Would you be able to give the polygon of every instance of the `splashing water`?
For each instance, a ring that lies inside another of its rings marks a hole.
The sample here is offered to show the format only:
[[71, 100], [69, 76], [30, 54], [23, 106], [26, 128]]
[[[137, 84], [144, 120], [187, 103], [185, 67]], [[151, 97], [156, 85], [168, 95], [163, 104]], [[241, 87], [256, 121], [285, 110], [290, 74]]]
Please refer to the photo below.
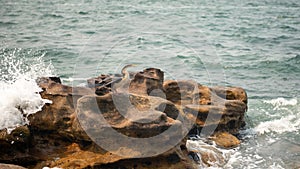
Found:
[[220, 148], [212, 144], [208, 144], [204, 141], [200, 139], [188, 140], [187, 145], [188, 149], [193, 152], [196, 152], [201, 161], [201, 154], [205, 158], [209, 157], [208, 164], [199, 164], [198, 168], [221, 169], [221, 168], [228, 169], [233, 169], [237, 168], [250, 169], [264, 168], [271, 169], [298, 168], [300, 167], [299, 158], [299, 150], [300, 152], [299, 137], [294, 134], [298, 133], [300, 128], [300, 110], [298, 98], [287, 99], [279, 97], [274, 99], [260, 101], [259, 99], [250, 109], [248, 114], [261, 119], [246, 129], [240, 131], [239, 136], [242, 141], [240, 146], [234, 149], [228, 150]]
[[220, 169], [225, 167], [231, 156], [237, 150], [233, 149], [230, 149], [230, 150], [217, 147], [215, 143], [210, 144], [206, 143], [206, 140], [199, 137], [198, 138], [194, 138], [190, 140], [188, 140], [186, 145], [189, 150], [190, 151], [195, 152], [199, 158], [200, 162], [198, 167], [200, 168], [215, 169]]
[[268, 121], [262, 122], [255, 127], [255, 131], [259, 134], [262, 134], [271, 132], [275, 132], [279, 134], [286, 132], [290, 132], [297, 131], [300, 127], [300, 121], [299, 116], [300, 118], [300, 111], [296, 109], [300, 107], [297, 106], [298, 102], [296, 98], [288, 100], [289, 99], [281, 98], [276, 98], [278, 99], [267, 100], [263, 101], [264, 103], [269, 104], [273, 107], [273, 110], [277, 112], [277, 116], [281, 116], [280, 118], [272, 119]]
[[299, 135], [298, 135], [300, 127], [300, 112], [299, 99], [297, 98], [288, 99], [280, 97], [268, 100], [251, 100], [248, 115], [252, 116], [254, 123], [247, 129], [240, 132], [241, 139], [244, 140], [238, 149], [230, 158], [224, 168], [245, 168], [249, 169], [264, 168], [272, 169], [295, 168], [299, 168], [300, 165], [299, 160], [300, 145], [299, 144]]
[[51, 64], [47, 65], [43, 62], [43, 58], [44, 54], [32, 52], [31, 50], [15, 49], [12, 50], [4, 49], [0, 52], [0, 62], [1, 66], [0, 75], [0, 117], [0, 130], [7, 128], [8, 134], [17, 127], [27, 124], [29, 122], [27, 118], [30, 114], [33, 114], [41, 110], [41, 109], [45, 103], [51, 103], [51, 100], [42, 99], [39, 93], [42, 91], [36, 83], [36, 78], [43, 76], [51, 76], [53, 68]]
[[279, 98], [270, 100], [265, 100], [264, 103], [267, 103], [272, 105], [276, 107], [274, 107], [275, 111], [276, 109], [280, 109], [283, 106], [293, 106], [297, 105], [297, 99], [293, 98], [295, 99], [288, 100], [284, 98], [280, 98], [282, 97]]
[[300, 125], [300, 119], [298, 119], [296, 115], [288, 115], [290, 116], [283, 117], [279, 119], [274, 120], [265, 122], [261, 122], [258, 126], [254, 127], [258, 134], [262, 134], [267, 133], [272, 131], [280, 134], [284, 132], [289, 132], [296, 131], [299, 129]]

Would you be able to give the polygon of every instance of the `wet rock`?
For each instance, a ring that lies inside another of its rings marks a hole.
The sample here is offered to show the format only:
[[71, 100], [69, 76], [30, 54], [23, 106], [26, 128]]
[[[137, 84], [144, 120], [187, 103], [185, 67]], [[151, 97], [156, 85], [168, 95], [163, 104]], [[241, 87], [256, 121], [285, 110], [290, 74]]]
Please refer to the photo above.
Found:
[[217, 167], [217, 168], [221, 167], [225, 165], [228, 159], [223, 153], [223, 152], [219, 150], [215, 147], [212, 145], [207, 144], [199, 140], [195, 141], [190, 141], [190, 139], [187, 143], [187, 146], [189, 150], [189, 154], [192, 155], [192, 156], [194, 160], [195, 158], [199, 165], [198, 164], [198, 168]]
[[66, 136], [71, 131], [71, 127], [75, 117], [75, 113], [74, 115], [76, 104], [78, 99], [85, 95], [95, 95], [91, 89], [82, 87], [72, 87], [61, 84], [46, 78], [40, 78], [38, 85], [44, 90], [41, 93], [42, 98], [47, 99], [52, 101], [52, 104], [47, 104], [43, 107], [42, 111], [36, 113], [28, 117], [30, 124], [30, 128], [33, 130], [37, 129], [38, 130], [52, 131], [59, 132], [62, 136]]
[[236, 147], [240, 144], [240, 140], [236, 138], [236, 137], [231, 134], [227, 132], [217, 132], [219, 133], [215, 133], [210, 139], [214, 141], [217, 145], [223, 148], [232, 148]]
[[211, 147], [209, 148], [207, 148], [206, 151], [199, 151], [199, 153], [201, 156], [201, 161], [205, 164], [203, 165], [208, 167], [212, 166], [218, 166], [220, 167], [226, 164], [226, 161], [224, 157], [223, 156], [222, 152], [221, 152], [218, 150]]

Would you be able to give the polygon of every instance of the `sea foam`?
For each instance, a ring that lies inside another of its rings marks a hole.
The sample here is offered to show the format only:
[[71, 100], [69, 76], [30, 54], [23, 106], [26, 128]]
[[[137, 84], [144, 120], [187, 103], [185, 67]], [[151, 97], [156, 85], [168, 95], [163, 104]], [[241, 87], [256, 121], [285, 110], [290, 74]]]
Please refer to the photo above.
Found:
[[272, 132], [280, 133], [287, 132], [297, 131], [300, 127], [300, 120], [294, 115], [288, 115], [290, 116], [283, 117], [279, 119], [271, 120], [272, 121], [261, 122], [257, 127], [256, 125], [255, 130], [258, 134], [262, 134]]
[[287, 105], [293, 106], [298, 104], [296, 103], [298, 103], [296, 98], [291, 99], [289, 100], [281, 97], [279, 98], [278, 98], [270, 100], [265, 100], [264, 103], [272, 104], [272, 105], [276, 107], [274, 108], [277, 108], [281, 106], [289, 106]]
[[273, 109], [278, 115], [282, 115], [281, 116], [280, 118], [272, 119], [268, 121], [261, 122], [253, 129], [259, 134], [263, 134], [271, 132], [275, 132], [280, 134], [286, 132], [291, 132], [296, 131], [300, 129], [300, 109], [298, 103], [297, 98], [290, 99], [280, 98], [275, 99], [262, 101], [267, 104], [271, 104], [272, 107], [273, 105]]
[[210, 164], [209, 165], [205, 164], [202, 162], [200, 162], [198, 166], [199, 168], [214, 169], [222, 169], [226, 164], [230, 158], [230, 156], [236, 152], [236, 150], [234, 149], [224, 149], [217, 147], [215, 143], [209, 144], [205, 143], [205, 140], [201, 139], [194, 139], [192, 140], [188, 140], [186, 144], [187, 147], [189, 151], [195, 152], [199, 158], [200, 161], [201, 159], [201, 154], [209, 155], [208, 156], [209, 160], [206, 162]]
[[52, 75], [53, 68], [50, 64], [46, 65], [43, 61], [43, 53], [38, 56], [32, 56], [33, 51], [25, 51], [21, 49], [16, 49], [12, 50], [2, 50], [0, 53], [0, 63], [2, 66], [0, 69], [0, 117], [0, 130], [7, 128], [8, 134], [17, 127], [30, 123], [27, 118], [31, 114], [33, 114], [41, 110], [45, 103], [51, 103], [51, 100], [42, 99], [39, 93], [41, 89], [36, 83], [36, 78], [43, 76], [48, 76]]

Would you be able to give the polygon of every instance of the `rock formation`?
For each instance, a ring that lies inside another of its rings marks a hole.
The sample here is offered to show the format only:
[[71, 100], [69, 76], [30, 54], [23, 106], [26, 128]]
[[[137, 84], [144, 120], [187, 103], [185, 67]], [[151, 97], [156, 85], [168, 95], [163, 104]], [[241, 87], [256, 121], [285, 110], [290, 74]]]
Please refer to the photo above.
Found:
[[[207, 87], [192, 81], [164, 81], [164, 76], [161, 70], [152, 68], [133, 74], [128, 92], [120, 93], [111, 90], [114, 80], [118, 76], [104, 75], [95, 78], [89, 79], [87, 87], [73, 87], [61, 84], [60, 78], [38, 78], [37, 83], [44, 90], [40, 93], [42, 98], [51, 100], [53, 104], [46, 104], [41, 111], [29, 116], [30, 125], [18, 127], [9, 134], [4, 130], [0, 131], [0, 162], [20, 165], [31, 168], [42, 168], [42, 166], [68, 168], [187, 168], [197, 168], [197, 163], [188, 156], [192, 152], [187, 151], [186, 142], [188, 134], [199, 134], [199, 132], [206, 134], [221, 147], [229, 148], [237, 146], [240, 142], [231, 134], [237, 134], [240, 128], [245, 125], [244, 114], [247, 109], [247, 97], [244, 89], [232, 87]], [[206, 154], [200, 154], [204, 163]]]

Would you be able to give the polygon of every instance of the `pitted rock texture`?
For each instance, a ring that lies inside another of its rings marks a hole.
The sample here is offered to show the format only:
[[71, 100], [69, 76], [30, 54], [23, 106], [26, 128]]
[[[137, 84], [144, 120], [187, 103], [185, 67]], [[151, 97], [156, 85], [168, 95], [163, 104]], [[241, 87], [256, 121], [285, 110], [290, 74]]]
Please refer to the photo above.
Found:
[[[214, 141], [222, 147], [233, 147], [238, 141], [229, 134], [236, 134], [244, 124], [244, 114], [247, 109], [247, 93], [241, 88], [229, 87], [207, 87], [192, 81], [164, 81], [163, 73], [160, 69], [150, 68], [141, 72], [132, 74], [128, 92], [116, 92], [110, 88], [117, 76], [102, 75], [96, 78], [88, 79], [88, 87], [73, 87], [61, 84], [60, 78], [54, 77], [44, 77], [37, 80], [38, 85], [44, 90], [40, 93], [42, 98], [51, 100], [53, 104], [46, 104], [41, 111], [29, 116], [30, 125], [20, 126], [9, 134], [4, 130], [0, 131], [0, 163], [15, 164], [29, 168], [55, 167], [68, 168], [144, 168], [197, 168], [196, 163], [188, 157], [189, 153], [185, 145], [188, 133], [193, 134], [206, 127], [215, 127], [214, 134], [228, 131], [228, 135], [217, 134], [211, 137], [219, 138]], [[139, 144], [130, 139], [148, 139], [162, 135], [162, 138]], [[155, 153], [161, 147], [166, 147], [171, 145], [167, 151]], [[113, 131], [121, 136], [111, 138]], [[201, 154], [204, 160], [210, 154]], [[155, 154], [150, 157], [144, 154]], [[168, 131], [172, 132], [164, 135]], [[131, 138], [127, 140], [122, 138]]]

